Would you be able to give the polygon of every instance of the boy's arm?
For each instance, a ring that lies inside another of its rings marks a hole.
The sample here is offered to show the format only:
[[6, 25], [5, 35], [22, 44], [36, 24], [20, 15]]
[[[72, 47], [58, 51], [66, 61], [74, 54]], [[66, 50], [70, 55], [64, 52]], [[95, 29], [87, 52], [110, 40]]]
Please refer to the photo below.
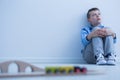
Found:
[[88, 44], [91, 40], [93, 37], [100, 36], [99, 34], [99, 30], [97, 30], [90, 32], [91, 31], [87, 28], [83, 28], [81, 31], [81, 36], [82, 42], [84, 45], [84, 46]]
[[89, 33], [90, 32], [86, 29], [84, 27], [81, 31], [81, 40], [84, 46], [85, 46], [91, 41], [87, 39], [87, 37]]
[[88, 34], [86, 38], [89, 40], [90, 40], [94, 37], [99, 37], [97, 36], [101, 37], [104, 37], [102, 33], [101, 35], [100, 32], [102, 30], [99, 29], [97, 30], [92, 31], [90, 34]]

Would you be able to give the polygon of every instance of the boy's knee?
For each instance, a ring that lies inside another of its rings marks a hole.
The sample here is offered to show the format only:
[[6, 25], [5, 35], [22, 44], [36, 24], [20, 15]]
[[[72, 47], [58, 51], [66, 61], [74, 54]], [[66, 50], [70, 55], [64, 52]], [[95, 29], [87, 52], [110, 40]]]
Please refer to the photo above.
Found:
[[109, 27], [103, 27], [106, 29], [112, 29]]
[[95, 27], [94, 26], [93, 31], [95, 30], [102, 29], [99, 27]]

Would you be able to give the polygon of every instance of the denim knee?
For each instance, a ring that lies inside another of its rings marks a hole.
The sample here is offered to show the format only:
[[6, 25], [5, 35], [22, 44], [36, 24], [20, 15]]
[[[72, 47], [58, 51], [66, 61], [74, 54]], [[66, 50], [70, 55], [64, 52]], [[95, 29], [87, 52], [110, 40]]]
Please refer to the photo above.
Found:
[[99, 27], [95, 27], [92, 29], [92, 31], [97, 30], [102, 28]]

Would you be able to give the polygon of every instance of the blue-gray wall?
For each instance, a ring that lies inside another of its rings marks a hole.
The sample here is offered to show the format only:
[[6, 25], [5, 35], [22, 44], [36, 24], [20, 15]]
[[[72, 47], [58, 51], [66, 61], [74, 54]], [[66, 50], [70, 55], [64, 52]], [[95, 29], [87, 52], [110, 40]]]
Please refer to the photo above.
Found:
[[32, 62], [60, 62], [65, 63], [63, 62], [72, 63], [79, 63], [83, 62], [80, 51], [82, 46], [80, 42], [80, 31], [81, 27], [87, 24], [86, 15], [87, 10], [92, 7], [97, 7], [101, 9], [103, 20], [103, 24], [108, 25], [106, 26], [111, 26], [118, 36], [118, 42], [116, 45], [116, 53], [117, 53], [119, 57], [120, 55], [118, 52], [120, 52], [119, 47], [119, 38], [120, 20], [119, 22], [120, 16], [120, 12], [119, 5], [120, 1], [118, 0], [0, 0], [0, 55], [0, 59], [1, 61], [6, 60], [16, 59], [29, 61]]

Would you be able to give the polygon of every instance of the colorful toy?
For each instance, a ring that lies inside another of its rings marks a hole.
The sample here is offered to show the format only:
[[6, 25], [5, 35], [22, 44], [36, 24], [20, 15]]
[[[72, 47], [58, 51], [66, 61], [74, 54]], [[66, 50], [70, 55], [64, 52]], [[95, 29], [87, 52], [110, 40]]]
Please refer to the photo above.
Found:
[[64, 73], [68, 74], [79, 73], [84, 73], [84, 75], [87, 71], [88, 70], [84, 67], [70, 66], [62, 66], [58, 67], [46, 67], [45, 70], [47, 74], [66, 74]]

